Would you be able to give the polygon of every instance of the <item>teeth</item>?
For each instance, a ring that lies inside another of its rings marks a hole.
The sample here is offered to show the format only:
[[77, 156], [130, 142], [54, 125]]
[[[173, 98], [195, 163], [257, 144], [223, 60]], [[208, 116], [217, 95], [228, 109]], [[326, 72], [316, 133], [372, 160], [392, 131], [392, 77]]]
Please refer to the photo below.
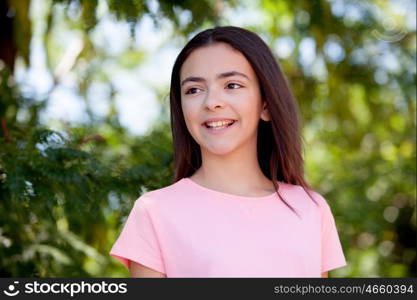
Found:
[[229, 120], [227, 121], [223, 121], [211, 122], [207, 123], [206, 122], [207, 126], [212, 127], [224, 127], [228, 125], [229, 124], [233, 123], [234, 121]]

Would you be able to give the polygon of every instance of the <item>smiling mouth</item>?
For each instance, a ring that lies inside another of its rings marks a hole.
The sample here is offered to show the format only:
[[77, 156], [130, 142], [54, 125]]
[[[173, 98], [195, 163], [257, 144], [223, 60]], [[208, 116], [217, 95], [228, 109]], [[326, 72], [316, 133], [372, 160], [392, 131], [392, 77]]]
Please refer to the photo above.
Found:
[[234, 121], [227, 124], [224, 124], [216, 126], [211, 126], [213, 127], [208, 126], [206, 123], [202, 124], [202, 127], [206, 129], [208, 133], [215, 134], [220, 134], [224, 132], [226, 132], [230, 129], [235, 127], [236, 123], [238, 123], [238, 121], [236, 120], [232, 120]]
[[204, 126], [208, 129], [217, 130], [225, 128], [232, 126], [235, 122], [237, 122], [236, 120], [232, 120], [227, 123], [217, 124], [213, 125], [206, 124], [208, 123], [203, 123]]

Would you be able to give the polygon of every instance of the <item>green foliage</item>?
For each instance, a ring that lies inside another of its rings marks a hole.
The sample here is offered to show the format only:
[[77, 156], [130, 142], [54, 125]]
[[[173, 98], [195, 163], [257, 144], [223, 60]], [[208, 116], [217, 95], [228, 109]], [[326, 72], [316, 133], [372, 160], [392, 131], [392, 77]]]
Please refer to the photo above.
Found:
[[[107, 13], [119, 23], [129, 23], [133, 42], [136, 25], [144, 16], [150, 16], [157, 27], [169, 20], [174, 27], [170, 43], [187, 38], [193, 32], [215, 24], [233, 24], [235, 20], [228, 20], [219, 1], [159, 0], [157, 7], [150, 7], [148, 1], [115, 1], [53, 0], [45, 13], [43, 38], [49, 69], [54, 82], [53, 89], [41, 97], [33, 97], [16, 85], [11, 66], [0, 62], [0, 276], [39, 277], [75, 276], [79, 277], [128, 276], [127, 271], [107, 255], [135, 199], [143, 192], [169, 185], [172, 179], [172, 148], [166, 101], [162, 101], [161, 122], [143, 136], [133, 137], [120, 124], [114, 101], [117, 92], [112, 81], [114, 66], [124, 70], [136, 70], [147, 60], [147, 53], [130, 45], [120, 54], [115, 55], [93, 43], [92, 37], [101, 17], [99, 5], [107, 4]], [[302, 115], [307, 180], [328, 200], [334, 214], [348, 262], [348, 267], [331, 272], [331, 276], [362, 277], [380, 276], [399, 277], [416, 275], [416, 214], [415, 210], [416, 190], [416, 144], [415, 115], [416, 109], [415, 30], [398, 30], [397, 35], [387, 31], [376, 11], [386, 19], [391, 14], [379, 1], [342, 1], [348, 10], [358, 9], [363, 17], [355, 19], [334, 11], [334, 0], [276, 1], [264, 0], [259, 2], [225, 1], [224, 5], [258, 12], [260, 21], [248, 27], [259, 33], [276, 53], [298, 101]], [[58, 131], [41, 122], [40, 114], [47, 105], [54, 88], [70, 70], [77, 77], [77, 92], [86, 100], [88, 119], [83, 125], [61, 124]], [[33, 35], [28, 14], [31, 1], [10, 1], [9, 5], [16, 8], [15, 44], [27, 64], [30, 54], [29, 43]], [[96, 83], [107, 85], [110, 110], [106, 116], [99, 118], [89, 106], [91, 86]], [[61, 63], [67, 50], [59, 38], [60, 29], [80, 34], [82, 42], [65, 63]], [[307, 39], [314, 40], [314, 59], [309, 63], [303, 62], [301, 49]], [[291, 40], [295, 48], [287, 55], [280, 55], [282, 37]], [[166, 98], [168, 87], [155, 87], [158, 98]], [[187, 11], [191, 17], [186, 23], [178, 16]], [[335, 49], [342, 49], [339, 58]]]
[[172, 172], [170, 146], [171, 142], [167, 133], [167, 128], [155, 129], [150, 136], [128, 141], [132, 151], [139, 151], [134, 155], [113, 157], [108, 160], [103, 158], [106, 137], [86, 135], [85, 129], [79, 130], [88, 138], [78, 139], [79, 134], [70, 132], [68, 139], [58, 132], [43, 128], [28, 131], [28, 141], [16, 140], [4, 144], [0, 164], [3, 175], [1, 187], [2, 203], [0, 210], [1, 219], [0, 224], [1, 232], [0, 263], [3, 276], [96, 276], [107, 273], [111, 263], [106, 255], [108, 250], [108, 243], [114, 236], [124, 220], [120, 217], [127, 214], [133, 202], [143, 189], [155, 188], [170, 181]]

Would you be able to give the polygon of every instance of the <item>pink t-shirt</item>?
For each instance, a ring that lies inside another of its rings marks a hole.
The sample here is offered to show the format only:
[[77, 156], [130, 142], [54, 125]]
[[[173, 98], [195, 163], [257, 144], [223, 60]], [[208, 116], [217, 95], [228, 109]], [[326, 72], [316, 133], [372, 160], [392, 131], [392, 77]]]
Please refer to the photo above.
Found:
[[128, 261], [132, 260], [164, 274], [168, 277], [321, 277], [321, 273], [347, 265], [345, 259], [331, 210], [325, 199], [318, 193], [310, 190], [313, 197], [319, 205], [318, 207], [300, 186], [288, 184], [278, 181], [280, 195], [300, 214], [301, 219], [281, 201], [276, 193], [262, 197], [247, 197], [228, 194], [206, 188], [186, 177], [171, 185], [146, 193], [136, 200], [122, 231], [109, 254], [128, 267]]

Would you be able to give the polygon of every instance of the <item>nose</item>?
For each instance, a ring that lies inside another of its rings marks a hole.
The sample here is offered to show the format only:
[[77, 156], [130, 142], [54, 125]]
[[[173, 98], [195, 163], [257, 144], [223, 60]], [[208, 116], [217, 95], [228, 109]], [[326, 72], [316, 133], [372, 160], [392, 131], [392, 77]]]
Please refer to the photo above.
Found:
[[204, 107], [210, 110], [214, 110], [218, 107], [220, 108], [225, 106], [226, 103], [225, 102], [222, 98], [221, 93], [213, 88], [207, 91], [206, 96], [204, 100]]

